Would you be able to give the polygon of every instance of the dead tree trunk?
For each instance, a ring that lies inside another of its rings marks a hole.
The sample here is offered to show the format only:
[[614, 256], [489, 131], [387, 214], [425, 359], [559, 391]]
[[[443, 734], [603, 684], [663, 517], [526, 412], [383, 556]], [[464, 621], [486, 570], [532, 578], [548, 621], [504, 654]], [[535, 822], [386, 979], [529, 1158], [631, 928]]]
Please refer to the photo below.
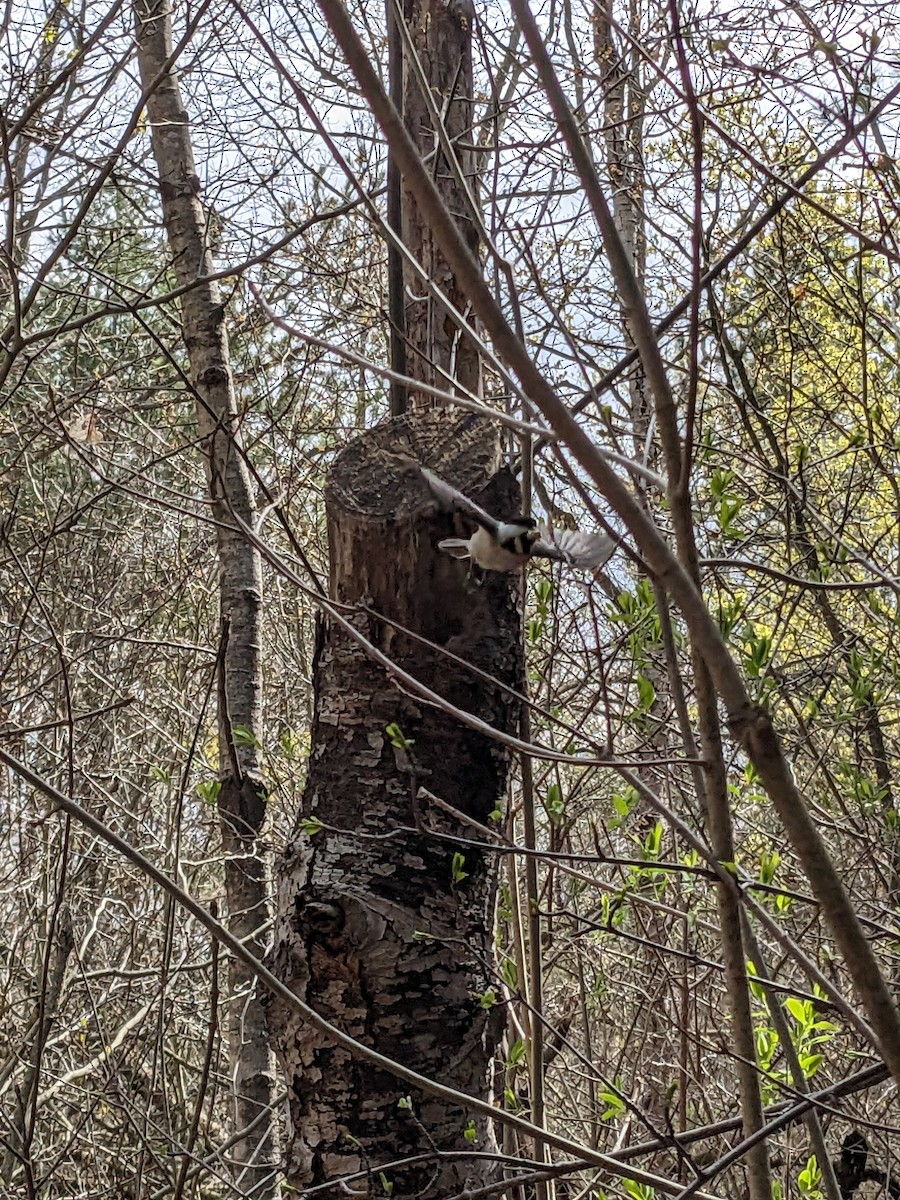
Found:
[[[493, 906], [497, 875], [497, 857], [450, 837], [486, 842], [464, 817], [486, 825], [505, 795], [510, 755], [502, 746], [406, 688], [367, 655], [365, 647], [327, 619], [319, 622], [314, 680], [316, 703], [309, 773], [298, 828], [281, 864], [272, 965], [283, 980], [331, 1022], [392, 1058], [475, 1096], [491, 1095], [491, 1059], [504, 1022], [502, 1006], [490, 1004], [490, 992], [501, 994], [492, 961]], [[445, 700], [509, 733], [518, 728], [518, 704], [503, 688], [473, 674], [468, 662], [515, 688], [522, 681], [516, 577], [490, 573], [482, 587], [467, 582], [465, 565], [435, 549], [437, 539], [455, 533], [454, 518], [436, 514], [420, 482], [395, 454], [404, 453], [431, 467], [490, 507], [516, 508], [518, 487], [498, 466], [495, 431], [480, 419], [434, 410], [395, 418], [350, 444], [336, 460], [326, 487], [333, 599], [349, 606], [357, 631]], [[269, 1019], [290, 1087], [293, 1140], [288, 1181], [300, 1188], [345, 1180], [357, 1192], [376, 1186], [381, 1165], [418, 1154], [427, 1161], [386, 1170], [394, 1198], [440, 1199], [491, 1178], [494, 1167], [474, 1158], [439, 1159], [440, 1151], [490, 1150], [494, 1134], [482, 1120], [432, 1097], [412, 1095], [389, 1074], [353, 1060], [275, 1001]], [[398, 625], [436, 643], [423, 644]], [[374, 1177], [350, 1182], [355, 1171]]]
[[[266, 793], [261, 774], [262, 716], [261, 633], [262, 576], [258, 553], [234, 527], [233, 513], [252, 526], [255, 509], [250, 477], [243, 458], [224, 309], [215, 283], [194, 283], [214, 270], [188, 124], [174, 67], [170, 0], [135, 0], [138, 56], [142, 85], [151, 89], [147, 102], [153, 151], [157, 166], [164, 220], [178, 284], [194, 284], [182, 297], [183, 333], [190, 364], [209, 492], [217, 522], [217, 546], [220, 570], [221, 661], [218, 703], [220, 786], [218, 805], [222, 832], [227, 919], [229, 930], [262, 956], [268, 909], [266, 860], [258, 842], [266, 809]], [[259, 1200], [277, 1193], [272, 1125], [268, 1115], [273, 1096], [274, 1076], [262, 1009], [255, 993], [254, 978], [242, 964], [232, 959], [229, 978], [232, 999], [228, 1025], [235, 1130], [245, 1129], [255, 1122], [252, 1133], [240, 1139], [231, 1151], [240, 1193]]]

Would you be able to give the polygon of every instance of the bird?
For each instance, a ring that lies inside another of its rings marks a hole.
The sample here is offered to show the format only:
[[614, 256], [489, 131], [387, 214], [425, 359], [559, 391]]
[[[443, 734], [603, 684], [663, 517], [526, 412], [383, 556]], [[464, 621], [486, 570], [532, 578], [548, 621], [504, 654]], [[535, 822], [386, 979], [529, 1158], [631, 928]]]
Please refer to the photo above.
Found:
[[468, 558], [481, 569], [502, 572], [521, 570], [535, 556], [563, 562], [581, 568], [597, 569], [610, 557], [615, 547], [615, 541], [605, 533], [563, 530], [555, 534], [541, 527], [533, 517], [520, 515], [497, 519], [477, 505], [461, 492], [421, 465], [416, 464], [419, 473], [442, 511], [459, 513], [471, 519], [477, 527], [469, 538], [445, 538], [438, 543], [438, 548], [458, 558]]

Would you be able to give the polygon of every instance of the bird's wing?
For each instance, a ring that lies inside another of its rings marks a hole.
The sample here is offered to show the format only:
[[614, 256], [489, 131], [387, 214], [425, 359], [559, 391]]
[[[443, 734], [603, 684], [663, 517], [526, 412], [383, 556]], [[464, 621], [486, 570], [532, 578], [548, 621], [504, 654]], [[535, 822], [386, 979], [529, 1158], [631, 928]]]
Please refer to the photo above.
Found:
[[[542, 527], [540, 539], [531, 546], [530, 553], [588, 569], [595, 569], [605, 563], [615, 548], [616, 542], [604, 532], [584, 532], [576, 530], [562, 530], [554, 532]], [[441, 510], [460, 513], [467, 516], [495, 537], [500, 523], [461, 492], [417, 462], [415, 466], [434, 497]], [[441, 548], [453, 552], [450, 546], [442, 542]]]
[[498, 521], [457, 489], [453, 487], [423, 466], [416, 464], [422, 477], [442, 511], [460, 513], [467, 516], [489, 532], [496, 536]]
[[615, 547], [615, 541], [607, 534], [599, 531], [587, 532], [576, 530], [561, 530], [554, 533], [542, 527], [541, 537], [532, 547], [532, 554], [568, 563], [575, 566], [591, 569], [595, 569], [603, 565], [612, 554]]
[[468, 540], [460, 538], [449, 538], [438, 541], [438, 548], [456, 558], [465, 558], [472, 557]]

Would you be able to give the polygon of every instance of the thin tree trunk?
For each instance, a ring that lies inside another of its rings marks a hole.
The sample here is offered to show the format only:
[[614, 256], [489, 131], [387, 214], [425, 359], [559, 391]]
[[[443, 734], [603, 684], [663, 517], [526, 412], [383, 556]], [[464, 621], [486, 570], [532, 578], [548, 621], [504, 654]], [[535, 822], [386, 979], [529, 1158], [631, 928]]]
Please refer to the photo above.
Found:
[[[688, 98], [693, 144], [693, 206], [692, 262], [695, 302], [689, 318], [691, 359], [683, 411], [677, 414], [672, 394], [664, 388], [655, 388], [657, 426], [669, 477], [667, 490], [678, 555], [699, 591], [700, 574], [690, 490], [691, 468], [695, 453], [695, 419], [699, 382], [699, 282], [702, 272], [702, 177], [704, 133], [683, 43], [677, 4], [669, 5], [682, 83]], [[739, 897], [730, 885], [722, 881], [715, 887], [725, 981], [732, 1024], [732, 1039], [744, 1135], [749, 1138], [763, 1128], [763, 1111], [746, 965], [748, 955], [743, 938]], [[709, 842], [719, 862], [726, 863], [737, 861], [718, 700], [711, 667], [693, 636], [691, 645], [699, 742], [703, 765], [699, 798], [703, 801]], [[772, 1189], [766, 1140], [757, 1141], [746, 1153], [746, 1181], [749, 1200], [768, 1200]], [[691, 746], [692, 736], [686, 726], [683, 735], [686, 747]]]
[[[400, 247], [388, 242], [387, 249], [388, 303], [390, 359], [390, 367], [396, 374], [406, 375], [408, 370], [405, 320], [405, 295], [403, 257]], [[403, 108], [403, 43], [396, 0], [386, 0], [386, 24], [388, 39], [388, 64], [390, 95], [398, 110]], [[401, 239], [403, 230], [402, 203], [402, 179], [393, 154], [388, 146], [387, 157], [387, 218], [390, 229]], [[398, 416], [407, 410], [406, 387], [395, 379], [391, 381], [390, 402], [391, 415]]]
[[[232, 513], [252, 525], [254, 504], [250, 478], [243, 457], [223, 306], [215, 284], [203, 283], [186, 292], [182, 298], [183, 332], [190, 364], [209, 492], [217, 522], [217, 545], [220, 569], [221, 661], [218, 709], [220, 776], [219, 809], [224, 855], [225, 889], [229, 930], [262, 955], [269, 908], [265, 857], [258, 840], [266, 812], [266, 790], [260, 764], [262, 710], [260, 640], [262, 577], [258, 553], [233, 529]], [[136, 32], [142, 86], [152, 88], [147, 104], [165, 224], [177, 282], [183, 286], [214, 270], [199, 182], [195, 171], [189, 127], [172, 58], [171, 6], [168, 0], [136, 0]], [[274, 1075], [262, 1010], [251, 975], [241, 963], [231, 961], [229, 979], [231, 996], [228, 1029], [236, 1131], [249, 1126], [273, 1100]], [[273, 1166], [274, 1142], [271, 1121], [264, 1121], [234, 1147], [235, 1177], [244, 1194], [259, 1198], [277, 1195]]]
[[[603, 73], [604, 105], [604, 137], [607, 170], [612, 190], [612, 208], [615, 224], [636, 278], [643, 284], [646, 264], [646, 234], [644, 216], [645, 173], [643, 163], [643, 132], [645, 97], [640, 71], [640, 58], [633, 49], [627, 58], [613, 36], [613, 0], [605, 0], [594, 13], [594, 54]], [[639, 459], [644, 455], [652, 407], [643, 366], [639, 359], [627, 373], [635, 454]], [[639, 15], [636, 3], [632, 0], [628, 6], [629, 31], [636, 37], [639, 33]], [[624, 306], [620, 312], [626, 347], [631, 350], [635, 345]]]
[[[464, 146], [473, 144], [473, 79], [471, 42], [474, 11], [470, 0], [403, 0], [403, 15], [408, 37], [403, 56], [404, 122], [471, 251], [478, 255], [479, 235], [473, 204], [477, 183], [472, 151]], [[479, 351], [471, 338], [461, 332], [443, 304], [423, 291], [421, 282], [406, 269], [407, 298], [405, 319], [411, 374], [425, 382], [446, 387], [449, 377], [476, 395], [481, 393], [481, 365]], [[468, 314], [469, 305], [415, 200], [403, 189], [403, 234], [405, 243], [456, 310]]]
[[[637, 59], [632, 50], [634, 77], [630, 76], [616, 50], [612, 32], [612, 0], [595, 21], [595, 46], [598, 59], [607, 69], [606, 140], [610, 178], [613, 185], [613, 217], [623, 254], [628, 258], [633, 278], [642, 286], [646, 252], [642, 214], [643, 169], [640, 144], [629, 140], [641, 133], [644, 97], [637, 77]], [[731, 889], [721, 884], [716, 891], [727, 992], [732, 1019], [736, 1064], [745, 1134], [754, 1133], [762, 1124], [762, 1107], [757, 1075], [754, 1040], [738, 903]], [[727, 795], [727, 782], [715, 692], [706, 663], [695, 649], [692, 656], [696, 685], [697, 721], [705, 771], [693, 773], [698, 794], [706, 813], [709, 839], [718, 858], [726, 863], [734, 860], [735, 849]], [[690, 461], [693, 446], [682, 447], [673, 424], [657, 411], [659, 435], [669, 473], [669, 498], [680, 556], [696, 576], [696, 553], [683, 461]], [[643, 361], [638, 360], [629, 376], [636, 455], [642, 454], [652, 411]], [[757, 1200], [770, 1194], [767, 1148], [764, 1141], [753, 1147], [747, 1155], [749, 1195]], [[687, 755], [696, 754], [693, 731], [687, 719], [684, 698], [674, 659], [669, 655], [670, 686], [678, 711]], [[630, 5], [628, 28], [635, 41], [638, 34], [636, 6]], [[630, 346], [636, 345], [622, 298], [623, 323]], [[654, 589], [661, 614], [666, 602], [661, 584], [656, 583]], [[696, 154], [700, 154], [700, 132], [695, 128]]]
[[[627, 51], [613, 31], [614, 0], [606, 0], [593, 13], [595, 59], [602, 72], [604, 103], [603, 136], [606, 168], [610, 183], [613, 218], [636, 279], [644, 285], [646, 258], [643, 149], [644, 94], [640, 73], [640, 60], [635, 51]], [[642, 1013], [643, 1036], [636, 1039], [635, 1077], [641, 1080], [639, 1095], [641, 1107], [656, 1120], [665, 1118], [669, 1082], [676, 1071], [671, 1033], [674, 1020], [666, 1005], [667, 981], [656, 947], [668, 944], [669, 921], [650, 909], [641, 928], [645, 939], [640, 973], [648, 980], [648, 991]], [[647, 648], [647, 660], [641, 669], [652, 685], [655, 696], [649, 715], [656, 725], [649, 742], [665, 757], [676, 678], [669, 679], [664, 646]], [[649, 440], [652, 407], [643, 366], [639, 358], [627, 372], [632, 442], [636, 459], [658, 457], [657, 448]], [[655, 794], [666, 795], [677, 785], [671, 772], [643, 766], [640, 773]], [[649, 807], [635, 814], [633, 829], [640, 835], [654, 828], [657, 818]], [[620, 306], [619, 314], [624, 344], [629, 351], [635, 347], [625, 308]], [[633, 35], [639, 35], [639, 16], [635, 0], [629, 0], [627, 19]], [[665, 592], [650, 579], [664, 621]], [[643, 490], [640, 497], [649, 511], [650, 505]]]

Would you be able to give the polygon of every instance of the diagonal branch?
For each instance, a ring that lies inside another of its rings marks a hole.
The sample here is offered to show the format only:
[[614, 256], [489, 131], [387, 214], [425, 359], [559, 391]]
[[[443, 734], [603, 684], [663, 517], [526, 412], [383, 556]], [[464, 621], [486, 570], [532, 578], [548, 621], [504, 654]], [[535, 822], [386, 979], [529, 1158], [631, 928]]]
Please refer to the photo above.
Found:
[[[751, 701], [740, 672], [688, 571], [676, 558], [664, 539], [531, 359], [488, 288], [480, 268], [442, 202], [377, 75], [341, 0], [319, 0], [319, 5], [374, 114], [391, 145], [408, 185], [466, 294], [497, 349], [518, 376], [526, 393], [574, 454], [614, 510], [627, 525], [647, 563], [680, 608], [697, 651], [706, 662], [715, 687], [726, 708], [730, 730], [752, 760], [797, 853], [847, 965], [894, 1079], [900, 1083], [900, 1018], [882, 972], [820, 834], [796, 786], [769, 714]], [[660, 355], [644, 305], [632, 310], [637, 345], [647, 349], [650, 365]]]

